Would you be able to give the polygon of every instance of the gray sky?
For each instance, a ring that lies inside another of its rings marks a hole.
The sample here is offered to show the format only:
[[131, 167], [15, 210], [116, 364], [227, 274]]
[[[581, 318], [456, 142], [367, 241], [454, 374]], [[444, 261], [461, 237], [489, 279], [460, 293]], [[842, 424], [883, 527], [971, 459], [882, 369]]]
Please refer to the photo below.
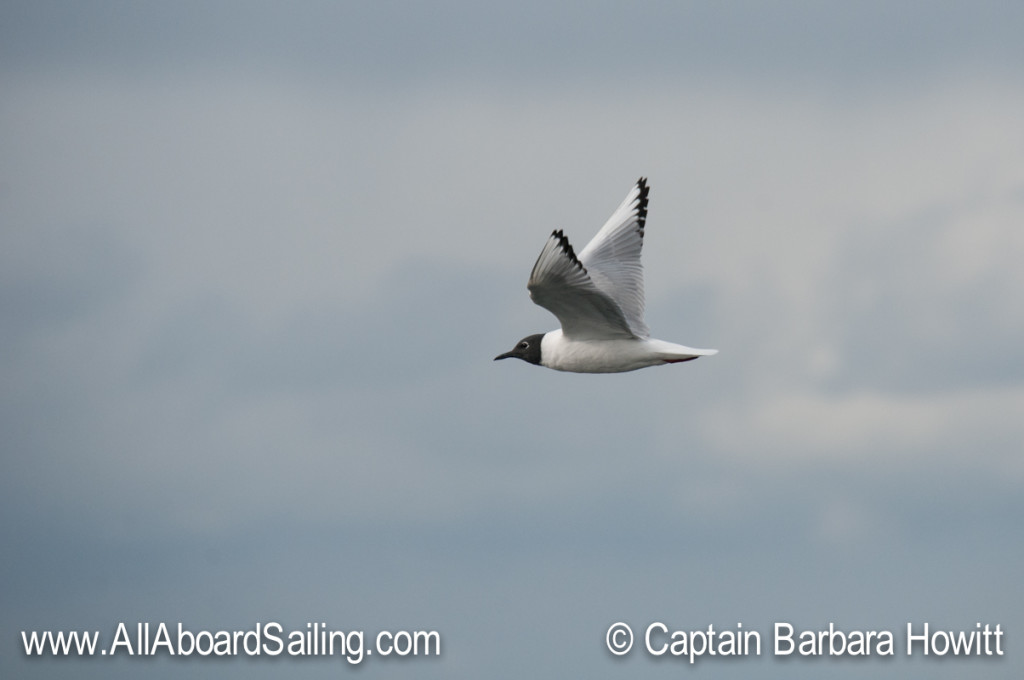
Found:
[[[753, 677], [1017, 677], [1022, 666], [1013, 642], [1024, 629], [1024, 451], [1024, 125], [1024, 11], [1019, 3], [510, 3], [449, 3], [4, 3], [0, 9], [0, 442], [1, 638], [0, 675], [14, 677], [225, 677], [334, 676], [351, 670], [340, 660], [27, 659], [20, 650], [20, 630], [98, 629], [109, 639], [119, 621], [183, 622], [194, 630], [245, 629], [274, 619], [294, 629], [319, 620], [339, 629], [438, 629], [444, 642], [441, 659], [367, 660], [357, 671], [365, 677]], [[551, 229], [562, 228], [581, 249], [641, 174], [652, 184], [645, 254], [648, 322], [657, 338], [721, 350], [714, 358], [622, 375], [580, 377], [492, 359], [523, 336], [558, 324], [525, 293], [527, 273]], [[742, 625], [768, 638], [772, 624], [901, 630], [909, 621], [971, 631], [977, 621], [1003, 625], [1010, 653], [1001, 660], [906, 659], [704, 659], [693, 669], [635, 651], [619, 660], [603, 649], [607, 626], [622, 619], [640, 630], [654, 620], [684, 630]]]

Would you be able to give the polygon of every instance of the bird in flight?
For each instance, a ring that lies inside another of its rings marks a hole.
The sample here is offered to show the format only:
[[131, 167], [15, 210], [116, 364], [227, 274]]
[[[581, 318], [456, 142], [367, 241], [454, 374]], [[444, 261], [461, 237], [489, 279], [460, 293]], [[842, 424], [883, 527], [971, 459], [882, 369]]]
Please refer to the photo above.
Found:
[[652, 338], [643, 317], [645, 304], [641, 256], [649, 190], [646, 179], [641, 177], [618, 208], [578, 256], [562, 230], [555, 230], [548, 239], [533, 268], [527, 286], [533, 301], [553, 313], [560, 321], [561, 329], [525, 337], [510, 351], [499, 355], [494, 360], [515, 358], [556, 370], [586, 373], [609, 373], [630, 371], [650, 366], [683, 362], [718, 353], [713, 349], [696, 349]]

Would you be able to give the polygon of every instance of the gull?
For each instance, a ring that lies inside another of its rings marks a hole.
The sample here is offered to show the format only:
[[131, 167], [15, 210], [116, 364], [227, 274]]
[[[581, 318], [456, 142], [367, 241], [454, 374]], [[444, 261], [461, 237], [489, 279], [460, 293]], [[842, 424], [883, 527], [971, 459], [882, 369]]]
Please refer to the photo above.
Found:
[[527, 286], [533, 301], [553, 313], [560, 321], [561, 329], [525, 337], [510, 351], [494, 359], [516, 358], [556, 370], [584, 373], [610, 373], [631, 371], [650, 366], [684, 362], [718, 353], [713, 349], [698, 349], [651, 338], [644, 317], [643, 269], [640, 260], [646, 218], [649, 189], [646, 178], [641, 177], [618, 208], [578, 256], [562, 230], [555, 230], [548, 239], [533, 268]]

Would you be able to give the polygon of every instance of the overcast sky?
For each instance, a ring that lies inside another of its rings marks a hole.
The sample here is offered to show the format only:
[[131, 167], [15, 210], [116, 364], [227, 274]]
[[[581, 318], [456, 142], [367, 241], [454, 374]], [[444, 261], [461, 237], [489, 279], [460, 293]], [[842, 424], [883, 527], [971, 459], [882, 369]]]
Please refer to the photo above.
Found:
[[[1024, 148], [1024, 6], [1017, 2], [469, 3], [4, 2], [0, 7], [0, 526], [0, 675], [7, 677], [336, 677], [353, 671], [340, 659], [26, 659], [21, 630], [100, 629], [108, 642], [119, 622], [160, 621], [200, 630], [245, 630], [275, 620], [294, 630], [319, 620], [338, 630], [435, 629], [443, 635], [441, 659], [369, 659], [356, 670], [364, 678], [728, 678], [813, 676], [914, 678], [1019, 677], [1024, 622]], [[559, 227], [581, 249], [642, 174], [652, 185], [644, 255], [648, 322], [655, 337], [721, 352], [698, 361], [609, 377], [566, 374], [491, 358], [558, 321], [529, 300], [525, 280], [550, 231]], [[635, 651], [620, 660], [604, 649], [605, 631], [615, 621], [688, 630], [737, 625], [769, 635], [776, 620], [806, 628], [905, 629], [907, 622], [973, 631], [977, 622], [1002, 625], [1009, 653], [1000, 660], [894, 659], [704, 659], [695, 667]]]

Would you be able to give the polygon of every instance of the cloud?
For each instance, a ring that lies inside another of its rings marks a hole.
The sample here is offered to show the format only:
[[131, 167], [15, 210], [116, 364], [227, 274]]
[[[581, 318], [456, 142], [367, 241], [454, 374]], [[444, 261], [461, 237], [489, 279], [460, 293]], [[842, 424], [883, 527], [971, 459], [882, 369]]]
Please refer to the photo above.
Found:
[[[28, 172], [13, 174], [5, 209], [16, 223], [42, 224], [43, 231], [19, 230], [6, 268], [12, 328], [29, 328], [48, 305], [30, 303], [40, 294], [76, 310], [22, 343], [15, 365], [48, 367], [41, 405], [62, 382], [81, 400], [102, 385], [93, 413], [72, 422], [97, 433], [93, 447], [129, 457], [133, 448], [160, 450], [138, 473], [159, 475], [187, 460], [221, 466], [222, 485], [238, 462], [266, 456], [265, 481], [287, 469], [274, 453], [292, 449], [326, 462], [334, 438], [349, 426], [360, 450], [400, 451], [404, 460], [454, 447], [434, 430], [451, 412], [479, 413], [466, 399], [466, 380], [493, 380], [476, 367], [519, 336], [553, 326], [554, 319], [530, 303], [522, 287], [537, 246], [554, 226], [584, 244], [637, 173], [650, 174], [654, 185], [647, 252], [649, 321], [658, 336], [722, 348], [713, 379], [697, 368], [686, 375], [702, 393], [696, 449], [758, 451], [767, 441], [779, 455], [871, 447], [876, 441], [917, 450], [974, 435], [989, 421], [978, 410], [973, 421], [948, 417], [964, 404], [1016, 402], [1014, 342], [1022, 330], [1010, 298], [1023, 285], [1015, 263], [1020, 202], [1014, 94], [954, 80], [936, 91], [865, 100], [849, 111], [830, 100], [724, 86], [684, 93], [654, 92], [638, 112], [628, 97], [582, 89], [559, 94], [542, 87], [524, 100], [497, 89], [389, 96], [314, 91], [258, 78], [218, 89], [207, 77], [137, 85], [57, 78], [26, 84], [5, 119], [29, 133], [11, 152]], [[485, 449], [491, 420], [466, 424], [460, 443]], [[512, 409], [534, 382], [564, 378], [526, 374], [505, 407]], [[506, 434], [527, 450], [540, 442], [517, 435], [511, 420]], [[117, 433], [124, 412], [139, 430]], [[61, 186], [61, 201], [44, 200], [49, 186]], [[652, 383], [667, 405], [669, 385]], [[435, 410], [430, 393], [451, 400]]]
[[126, 7], [115, 2], [84, 6], [5, 4], [2, 39], [4, 63], [16, 68], [97, 68], [129, 75], [222, 68], [231, 72], [276, 71], [315, 81], [401, 86], [451, 77], [478, 82], [499, 79], [505, 83], [628, 80], [644, 73], [674, 79], [682, 75], [709, 81], [739, 77], [749, 81], [814, 84], [927, 81], [956, 69], [1016, 78], [1016, 36], [1022, 18], [1015, 2], [988, 2], [982, 12], [970, 3], [933, 4], [868, 2], [853, 5], [786, 2], [767, 7], [754, 3], [684, 4], [658, 1], [632, 6], [601, 2], [580, 13], [578, 7], [531, 2], [485, 8], [463, 0], [434, 3], [305, 3], [301, 9], [244, 3], [178, 3], [163, 7]]
[[[476, 652], [443, 661], [479, 672], [506, 658], [513, 674], [542, 675], [529, 660], [510, 658], [529, 641], [514, 625], [551, 617], [538, 638], [573, 629], [566, 648], [540, 647], [540, 659], [584, 658], [596, 675], [608, 670], [587, 631], [602, 617], [688, 615], [850, 617], [923, 612], [1018, 620], [1019, 604], [1003, 587], [1019, 564], [1021, 368], [1022, 148], [1014, 14], [968, 6], [694, 6], [598, 7], [583, 20], [564, 8], [484, 10], [455, 3], [413, 8], [384, 4], [242, 11], [236, 7], [30, 12], [1, 23], [6, 98], [0, 105], [0, 319], [4, 472], [0, 479], [10, 612], [4, 629], [170, 612], [234, 626], [266, 609], [302, 619], [337, 604], [361, 626], [413, 611]], [[581, 248], [641, 173], [653, 184], [645, 254], [649, 324], [658, 337], [722, 350], [716, 358], [618, 376], [576, 376], [490, 361], [519, 337], [556, 326], [524, 291], [530, 266], [550, 230], [560, 227]]]
[[706, 431], [723, 451], [761, 461], [786, 458], [840, 460], [851, 456], [879, 458], [891, 461], [900, 457], [910, 457], [910, 464], [927, 463], [947, 468], [951, 474], [960, 467], [982, 464], [1009, 476], [1019, 477], [1021, 461], [1001, 443], [1020, 437], [1020, 425], [1010, 415], [1019, 409], [1024, 396], [1018, 387], [984, 388], [926, 394], [858, 393], [832, 395], [816, 393], [794, 394], [781, 393], [736, 410], [722, 409], [706, 422]]

